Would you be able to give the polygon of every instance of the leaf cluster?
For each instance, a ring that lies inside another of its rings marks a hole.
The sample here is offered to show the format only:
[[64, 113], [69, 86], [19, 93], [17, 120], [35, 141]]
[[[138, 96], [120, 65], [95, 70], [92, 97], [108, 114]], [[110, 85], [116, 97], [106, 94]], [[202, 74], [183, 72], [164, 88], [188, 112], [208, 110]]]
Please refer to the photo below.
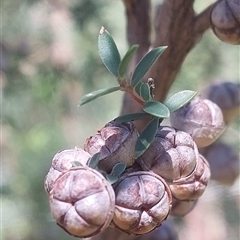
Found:
[[134, 100], [138, 102], [142, 107], [142, 112], [129, 114], [117, 117], [114, 121], [122, 122], [126, 122], [138, 120], [147, 117], [151, 117], [151, 121], [149, 123], [140, 135], [137, 141], [135, 149], [135, 156], [136, 158], [142, 155], [152, 142], [156, 134], [158, 128], [163, 119], [169, 118], [171, 112], [175, 111], [183, 106], [191, 100], [196, 94], [196, 92], [190, 90], [186, 90], [178, 92], [162, 103], [154, 100], [153, 90], [154, 92], [154, 80], [150, 78], [145, 83], [144, 77], [149, 70], [168, 47], [162, 46], [150, 50], [137, 64], [130, 77], [127, 74], [128, 68], [131, 61], [138, 48], [138, 45], [131, 46], [122, 59], [121, 57], [116, 44], [114, 40], [107, 30], [103, 27], [102, 27], [99, 34], [98, 41], [98, 46], [100, 58], [107, 69], [111, 73], [116, 77], [118, 86], [94, 91], [82, 97], [79, 105], [83, 105], [101, 96], [120, 90], [130, 94]]

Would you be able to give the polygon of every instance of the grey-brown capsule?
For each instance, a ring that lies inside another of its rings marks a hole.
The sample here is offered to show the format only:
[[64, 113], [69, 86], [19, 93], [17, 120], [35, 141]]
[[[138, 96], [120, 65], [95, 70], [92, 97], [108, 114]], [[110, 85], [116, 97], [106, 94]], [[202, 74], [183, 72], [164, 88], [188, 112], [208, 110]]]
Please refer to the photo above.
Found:
[[196, 143], [198, 147], [204, 147], [209, 145], [213, 143], [221, 134], [225, 128], [225, 124], [223, 118], [221, 110], [218, 105], [207, 99], [202, 99], [196, 98], [187, 104], [183, 107], [171, 113], [170, 118], [171, 125], [175, 128], [186, 132], [191, 135], [193, 139]]
[[141, 166], [145, 170], [150, 170], [157, 174], [165, 179], [170, 181], [180, 179], [189, 175], [195, 168], [198, 155], [198, 150], [196, 145], [192, 138], [187, 132], [179, 131], [171, 127], [164, 126], [159, 128], [156, 134], [155, 138], [147, 150], [136, 160]]
[[87, 139], [83, 148], [92, 155], [93, 155], [99, 152], [101, 153], [100, 160], [97, 166], [102, 170], [107, 171], [105, 172], [110, 172], [115, 165], [120, 162], [124, 163], [128, 166], [130, 166], [134, 163], [135, 153], [135, 147], [138, 136], [138, 134], [132, 122], [126, 123], [120, 123], [112, 121], [107, 124], [94, 135]]
[[171, 210], [170, 215], [177, 217], [183, 217], [185, 216], [192, 211], [195, 207], [197, 203], [198, 199], [196, 200], [186, 200], [184, 201], [178, 200], [173, 197], [172, 209]]
[[82, 238], [93, 236], [104, 230], [108, 226], [112, 219], [114, 213], [115, 203], [115, 197], [113, 189], [109, 182], [97, 171], [88, 167], [84, 166], [70, 169], [69, 171], [63, 173], [55, 182], [49, 196], [51, 212], [58, 225], [71, 235], [78, 237], [84, 237]]
[[224, 42], [232, 44], [240, 44], [240, 13], [239, 15], [240, 9], [240, 5], [238, 0], [222, 0], [217, 3], [214, 7], [211, 14], [211, 26], [213, 31], [218, 38]]
[[211, 179], [215, 180], [225, 185], [232, 185], [239, 175], [240, 174], [240, 170], [239, 155], [234, 147], [227, 144], [225, 143], [217, 142], [215, 143], [214, 143], [208, 147], [202, 150], [203, 154], [206, 158], [209, 163], [211, 171]]
[[167, 182], [171, 190], [173, 196], [178, 200], [186, 200], [190, 201], [195, 200], [202, 196], [205, 190], [210, 179], [210, 174], [211, 176], [209, 164], [203, 156], [199, 154], [196, 166], [194, 170], [191, 174], [186, 177], [180, 179]]
[[130, 173], [121, 177], [115, 185], [114, 183], [114, 187], [116, 198], [116, 203], [115, 210], [112, 222], [113, 225], [120, 230], [124, 231], [125, 233], [137, 235], [141, 235], [149, 232], [161, 225], [162, 221], [166, 219], [169, 213], [171, 208], [172, 200], [171, 193], [168, 186], [162, 178], [154, 173], [142, 171]]
[[240, 115], [240, 85], [239, 83], [229, 82], [215, 82], [207, 87], [201, 94], [201, 98], [203, 99], [205, 98], [210, 100], [218, 105], [222, 111], [223, 116], [226, 123], [228, 123], [238, 116]]
[[51, 166], [47, 175], [46, 176], [44, 184], [45, 189], [48, 194], [51, 190], [56, 179], [64, 172], [65, 172], [73, 167], [73, 166], [78, 165], [86, 165], [91, 155], [82, 149], [77, 147], [73, 149], [68, 149], [62, 150], [55, 154], [55, 156], [53, 157]]

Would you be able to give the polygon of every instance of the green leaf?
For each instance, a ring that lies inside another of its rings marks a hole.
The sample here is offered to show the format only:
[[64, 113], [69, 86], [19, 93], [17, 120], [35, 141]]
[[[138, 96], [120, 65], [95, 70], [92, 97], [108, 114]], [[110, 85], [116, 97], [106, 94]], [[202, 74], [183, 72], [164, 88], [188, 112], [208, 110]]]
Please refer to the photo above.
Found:
[[133, 57], [137, 50], [139, 46], [137, 45], [132, 45], [130, 49], [127, 51], [122, 60], [120, 63], [118, 70], [118, 75], [120, 78], [124, 78], [125, 75], [127, 71], [128, 66]]
[[82, 162], [76, 161], [72, 161], [71, 164], [72, 162], [72, 167], [75, 167], [84, 166], [80, 163]]
[[138, 112], [140, 113], [133, 113], [120, 116], [113, 120], [120, 123], [133, 121], [141, 119], [146, 117], [150, 115], [149, 114], [142, 112]]
[[109, 183], [110, 181], [110, 184], [115, 184], [113, 183], [117, 182], [118, 178], [117, 176], [113, 176], [113, 175], [106, 174], [105, 177], [106, 178]]
[[145, 84], [143, 83], [140, 81], [139, 81], [137, 85], [134, 87], [134, 90], [140, 97], [141, 93], [141, 88], [142, 84]]
[[83, 105], [89, 102], [94, 100], [99, 97], [103, 96], [116, 91], [121, 90], [121, 87], [119, 86], [115, 87], [113, 87], [104, 89], [100, 89], [87, 94], [83, 96], [81, 100], [80, 101], [79, 106]]
[[175, 111], [180, 108], [182, 107], [190, 101], [196, 96], [197, 92], [189, 90], [185, 90], [177, 93], [172, 96], [167, 100], [164, 103], [169, 109], [171, 112]]
[[141, 86], [140, 91], [140, 96], [146, 101], [147, 101], [151, 100], [152, 96], [151, 98], [150, 88], [148, 84], [147, 83], [143, 83]]
[[143, 110], [153, 116], [155, 116], [159, 118], [168, 118], [170, 116], [170, 112], [168, 108], [163, 104], [159, 102], [155, 101], [151, 100], [153, 101], [150, 101], [146, 102], [143, 106]]
[[96, 168], [100, 159], [100, 154], [102, 153], [99, 152], [95, 154], [89, 159], [88, 164], [88, 166], [94, 169]]
[[131, 84], [132, 86], [136, 86], [138, 82], [142, 79], [149, 69], [150, 69], [167, 47], [166, 46], [163, 46], [153, 49], [146, 54], [140, 61], [137, 65], [133, 73]]
[[137, 158], [143, 154], [147, 149], [150, 145], [154, 138], [158, 129], [159, 123], [159, 119], [157, 118], [153, 118], [153, 119], [146, 127], [140, 135], [136, 143], [135, 150], [135, 158]]
[[113, 168], [110, 175], [118, 177], [119, 176], [123, 173], [126, 168], [126, 164], [122, 163], [117, 163]]
[[108, 70], [117, 77], [118, 77], [118, 70], [121, 59], [120, 55], [115, 42], [112, 37], [107, 30], [103, 27], [102, 27], [99, 34], [98, 40], [98, 44], [99, 54], [102, 61]]

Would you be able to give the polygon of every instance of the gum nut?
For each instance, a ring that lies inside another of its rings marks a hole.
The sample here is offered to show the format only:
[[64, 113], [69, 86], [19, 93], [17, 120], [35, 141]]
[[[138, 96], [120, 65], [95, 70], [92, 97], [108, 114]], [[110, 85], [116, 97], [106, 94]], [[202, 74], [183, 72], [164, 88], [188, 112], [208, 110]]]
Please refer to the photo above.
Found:
[[209, 145], [213, 143], [221, 134], [225, 128], [225, 124], [223, 118], [221, 110], [216, 104], [209, 100], [196, 98], [183, 107], [171, 113], [170, 118], [171, 125], [175, 128], [186, 132], [191, 135], [193, 139], [196, 143], [198, 147], [204, 147]]
[[239, 154], [237, 153], [235, 148], [227, 144], [219, 142], [216, 142], [202, 151], [204, 151], [203, 153], [209, 163], [211, 171], [211, 179], [215, 180], [224, 185], [232, 185], [240, 174], [240, 169]]
[[51, 212], [58, 225], [71, 235], [78, 237], [89, 237], [97, 234], [107, 228], [113, 217], [115, 205], [115, 197], [113, 189], [109, 182], [97, 171], [88, 167], [80, 166], [82, 167], [73, 168], [68, 171], [63, 173], [55, 182], [49, 196]]
[[193, 210], [196, 205], [198, 200], [182, 201], [178, 200], [173, 197], [172, 209], [171, 210], [170, 215], [177, 217], [183, 217], [185, 216]]
[[235, 28], [238, 24], [233, 15], [232, 14], [231, 10], [228, 6], [227, 2], [225, 0], [217, 3], [213, 9], [211, 15], [211, 19], [212, 25], [218, 29], [230, 29]]
[[230, 9], [232, 14], [236, 20], [240, 23], [240, 1], [238, 0], [226, 0], [227, 4], [228, 5]]
[[82, 149], [77, 147], [73, 149], [68, 149], [60, 151], [53, 156], [52, 164], [47, 175], [46, 175], [45, 179], [44, 188], [48, 194], [51, 190], [56, 179], [64, 172], [68, 170], [76, 165], [86, 165], [91, 155]]
[[203, 156], [199, 154], [198, 160], [195, 168], [193, 172], [188, 176], [175, 181], [169, 182], [167, 182], [171, 190], [172, 194], [176, 199], [181, 200], [195, 200], [202, 196], [205, 190], [210, 179], [210, 174], [211, 176], [209, 164]]
[[144, 235], [139, 236], [141, 237], [136, 238], [136, 240], [179, 240], [178, 236], [177, 235], [176, 231], [174, 228], [174, 224], [168, 220], [166, 221], [164, 221], [160, 227], [156, 229], [151, 232]]
[[212, 27], [212, 29], [215, 35], [222, 41], [229, 44], [238, 45], [240, 44], [240, 27], [237, 27], [229, 29], [222, 29], [214, 27]]
[[170, 211], [172, 202], [171, 192], [170, 192], [169, 188], [165, 182], [161, 177], [151, 172], [140, 171], [124, 175], [114, 185], [115, 195], [116, 197], [115, 210], [113, 218], [112, 223], [116, 228], [128, 234], [141, 235], [149, 232], [153, 230], [157, 227], [161, 225], [162, 221], [166, 219]]
[[100, 158], [98, 165], [99, 168], [107, 172], [110, 172], [114, 166], [118, 163], [124, 163], [128, 166], [130, 166], [134, 163], [135, 155], [135, 148], [136, 142], [138, 138], [138, 134], [132, 122], [126, 123], [119, 123], [112, 121], [107, 124], [93, 136], [87, 139], [84, 146], [85, 151], [86, 151], [93, 155], [99, 152], [101, 153]]
[[206, 87], [201, 94], [201, 98], [206, 98], [210, 100], [218, 105], [222, 111], [223, 116], [224, 120], [227, 124], [229, 122], [240, 114], [240, 85], [239, 83], [227, 82], [216, 82]]
[[156, 134], [155, 138], [147, 150], [136, 160], [141, 166], [145, 170], [150, 170], [162, 177], [166, 180], [176, 180], [189, 175], [195, 168], [198, 154], [198, 150], [196, 145], [192, 138], [188, 133], [181, 131], [176, 130], [171, 127], [164, 126], [159, 128]]

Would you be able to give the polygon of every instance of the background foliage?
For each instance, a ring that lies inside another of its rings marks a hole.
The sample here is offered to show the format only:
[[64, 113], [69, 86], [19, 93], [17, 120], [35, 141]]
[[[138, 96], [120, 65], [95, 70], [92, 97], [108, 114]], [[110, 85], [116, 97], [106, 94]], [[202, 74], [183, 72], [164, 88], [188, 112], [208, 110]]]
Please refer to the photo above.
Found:
[[[44, 178], [50, 166], [53, 155], [59, 150], [65, 148], [71, 148], [77, 145], [82, 147], [86, 138], [93, 134], [107, 122], [119, 115], [122, 94], [118, 92], [100, 99], [80, 108], [76, 107], [82, 95], [94, 90], [115, 85], [115, 80], [104, 67], [98, 55], [97, 48], [97, 36], [102, 25], [109, 31], [116, 41], [122, 54], [126, 52], [127, 48], [125, 33], [124, 7], [121, 1], [99, 0], [64, 1], [66, 0], [50, 1], [27, 0], [19, 1], [2, 1], [2, 28], [0, 73], [2, 102], [1, 107], [1, 157], [2, 161], [1, 180], [1, 212], [2, 218], [1, 231], [2, 239], [10, 240], [73, 239], [58, 228], [52, 219], [49, 210], [48, 201], [43, 186]], [[201, 91], [205, 86], [216, 79], [234, 81], [239, 81], [239, 48], [220, 42], [209, 30], [198, 45], [189, 55], [170, 93], [185, 89]], [[239, 195], [238, 180], [232, 188], [222, 187], [215, 183], [209, 189], [203, 202], [213, 207], [213, 218], [221, 216], [219, 226], [230, 230], [224, 232], [226, 239], [237, 239], [239, 220]], [[239, 147], [238, 127], [239, 123], [239, 118], [228, 128], [223, 140], [231, 143]], [[212, 1], [196, 1], [197, 12]], [[183, 221], [175, 220], [184, 232]], [[160, 2], [156, 0], [152, 3]]]

